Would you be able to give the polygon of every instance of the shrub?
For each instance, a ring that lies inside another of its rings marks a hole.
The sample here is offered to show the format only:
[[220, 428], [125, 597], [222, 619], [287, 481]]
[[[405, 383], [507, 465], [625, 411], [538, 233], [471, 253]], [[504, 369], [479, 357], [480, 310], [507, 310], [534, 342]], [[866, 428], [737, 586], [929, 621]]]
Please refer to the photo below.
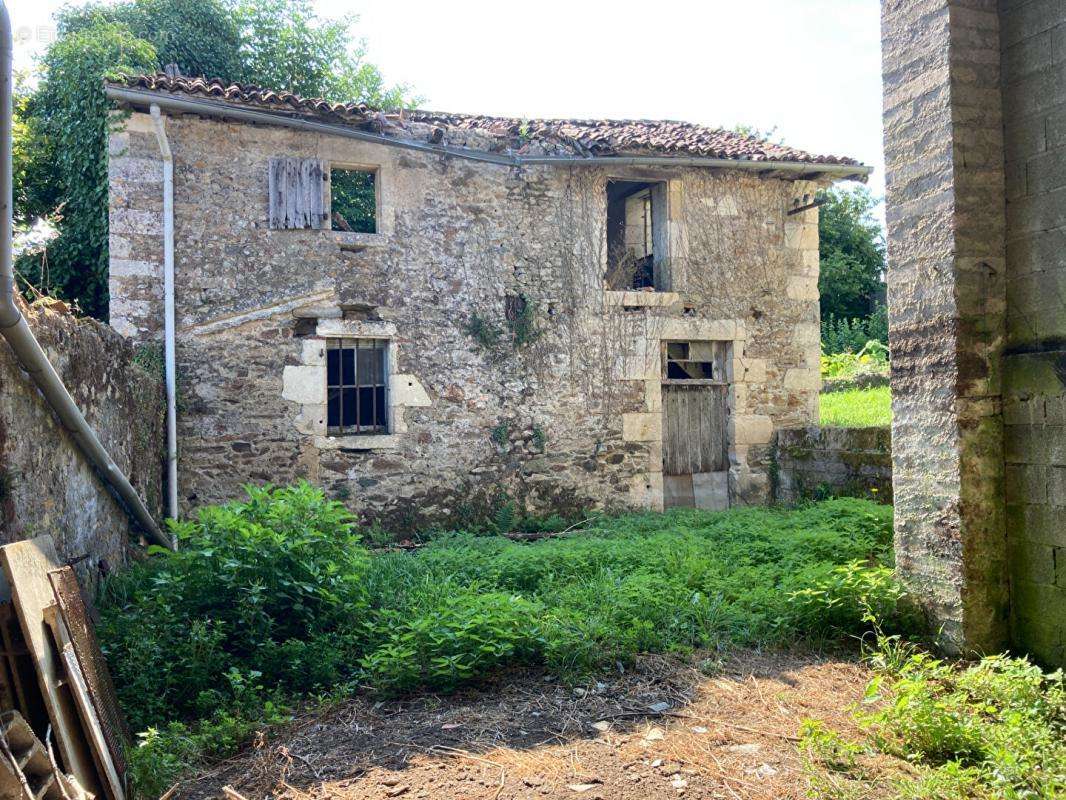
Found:
[[916, 633], [921, 630], [920, 616], [887, 566], [860, 561], [854, 561], [827, 569], [823, 566], [813, 568], [809, 577], [809, 586], [791, 593], [792, 602], [787, 623], [794, 628], [811, 632], [847, 632], [861, 629], [864, 622], [875, 620], [886, 630]]
[[448, 690], [482, 676], [505, 664], [520, 663], [529, 659], [537, 649], [539, 605], [519, 596], [496, 592], [481, 592], [476, 586], [461, 586], [446, 582], [425, 585], [409, 596], [402, 608], [381, 609], [370, 625], [370, 637], [379, 642], [361, 662], [365, 680], [377, 688], [392, 692], [427, 687]]
[[242, 675], [295, 691], [306, 691], [339, 680], [350, 662], [351, 620], [366, 608], [365, 575], [369, 561], [347, 511], [307, 483], [288, 488], [248, 488], [249, 501], [202, 509], [195, 520], [171, 525], [181, 544], [177, 553], [155, 547], [156, 557], [107, 582], [103, 590], [100, 632], [122, 700], [133, 725], [141, 729], [156, 721], [204, 716], [234, 699], [233, 681], [219, 682], [222, 675]]
[[[922, 653], [914, 653], [899, 671], [876, 678], [868, 693], [871, 698], [886, 697], [885, 707], [859, 716], [881, 750], [929, 768], [917, 788], [979, 784], [992, 796], [1050, 798], [1066, 796], [1066, 737], [1062, 736], [1066, 719], [1066, 691], [1061, 670], [1048, 675], [1025, 659], [995, 654], [962, 669]], [[964, 792], [939, 796], [971, 796]]]
[[830, 351], [823, 346], [823, 352], [821, 356], [821, 374], [823, 378], [831, 379], [852, 378], [865, 373], [887, 373], [889, 365], [889, 352], [887, 346], [878, 341], [869, 340], [857, 352], [845, 351]]
[[856, 318], [838, 317], [828, 313], [821, 321], [821, 339], [823, 351], [828, 354], [847, 352], [854, 353], [860, 351], [871, 339], [887, 346], [888, 340], [888, 326], [887, 307], [880, 304], [868, 318]]

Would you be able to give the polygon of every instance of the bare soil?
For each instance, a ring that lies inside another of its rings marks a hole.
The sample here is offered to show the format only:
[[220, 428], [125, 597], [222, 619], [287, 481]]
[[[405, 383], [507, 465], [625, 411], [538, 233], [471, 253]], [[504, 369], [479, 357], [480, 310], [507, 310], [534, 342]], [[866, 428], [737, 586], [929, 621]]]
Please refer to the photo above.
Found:
[[804, 718], [817, 718], [846, 734], [856, 731], [847, 709], [861, 699], [869, 673], [848, 654], [741, 651], [717, 660], [705, 653], [686, 658], [648, 656], [616, 674], [575, 686], [535, 672], [505, 674], [492, 684], [444, 697], [426, 695], [394, 702], [360, 697], [277, 730], [237, 757], [176, 788], [174, 800], [201, 800], [220, 796], [226, 784], [249, 800], [268, 798], [362, 800], [441, 798], [501, 800], [654, 800], [660, 798], [804, 798], [809, 785], [795, 741]]

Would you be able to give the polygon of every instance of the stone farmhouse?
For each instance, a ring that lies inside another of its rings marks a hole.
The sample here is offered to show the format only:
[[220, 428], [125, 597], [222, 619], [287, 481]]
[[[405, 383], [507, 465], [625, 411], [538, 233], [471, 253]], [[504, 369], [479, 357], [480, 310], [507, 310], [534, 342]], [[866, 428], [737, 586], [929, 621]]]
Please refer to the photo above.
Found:
[[[848, 158], [819, 156], [725, 131], [680, 122], [528, 120], [410, 111], [387, 113], [244, 86], [163, 74], [108, 84], [108, 95], [121, 106], [110, 142], [110, 320], [118, 331], [140, 345], [163, 340], [166, 319], [165, 262], [172, 252], [179, 496], [181, 508], [234, 497], [245, 482], [312, 480], [365, 517], [396, 526], [461, 519], [509, 501], [531, 511], [689, 506], [712, 508], [767, 501], [774, 473], [770, 444], [776, 430], [817, 421], [819, 378], [818, 240], [816, 190], [838, 179], [864, 179], [869, 169]], [[172, 156], [172, 180], [165, 175], [162, 145]]]

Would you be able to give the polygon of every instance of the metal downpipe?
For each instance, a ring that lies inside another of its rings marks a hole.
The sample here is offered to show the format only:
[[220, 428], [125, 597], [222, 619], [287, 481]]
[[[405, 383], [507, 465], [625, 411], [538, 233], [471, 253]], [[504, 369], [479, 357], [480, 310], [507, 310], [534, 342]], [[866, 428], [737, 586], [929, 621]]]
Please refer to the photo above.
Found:
[[165, 122], [157, 105], [152, 105], [150, 109], [163, 162], [164, 273], [164, 362], [166, 398], [168, 503], [168, 515], [175, 520], [178, 516], [178, 462], [176, 394], [174, 252], [173, 172], [173, 157], [165, 129]]

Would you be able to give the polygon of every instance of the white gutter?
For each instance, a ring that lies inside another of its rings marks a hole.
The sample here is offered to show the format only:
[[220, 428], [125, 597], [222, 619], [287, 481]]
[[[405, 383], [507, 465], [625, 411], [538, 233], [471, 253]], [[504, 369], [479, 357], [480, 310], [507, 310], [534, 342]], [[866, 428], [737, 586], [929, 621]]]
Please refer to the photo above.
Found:
[[12, 128], [13, 122], [12, 29], [6, 4], [0, 0], [0, 334], [8, 343], [22, 367], [28, 374], [55, 413], [63, 427], [109, 486], [130, 516], [158, 543], [170, 547], [172, 542], [163, 532], [126, 476], [113, 460], [79, 409], [33, 334], [15, 301], [13, 258]]
[[530, 165], [576, 165], [599, 166], [605, 165], [686, 166], [794, 174], [798, 176], [825, 176], [837, 179], [865, 180], [872, 171], [870, 166], [782, 161], [764, 161], [686, 156], [524, 156], [501, 154], [465, 148], [404, 140], [360, 130], [349, 126], [240, 107], [217, 101], [193, 98], [146, 90], [107, 86], [104, 93], [111, 100], [136, 106], [157, 106], [161, 109], [284, 127], [388, 145], [433, 154], [514, 167]]
[[163, 221], [164, 243], [164, 363], [166, 396], [168, 513], [171, 518], [178, 519], [178, 463], [176, 409], [175, 322], [174, 259], [173, 161], [173, 159], [165, 129], [165, 122], [158, 105], [153, 103], [150, 109], [163, 162]]

